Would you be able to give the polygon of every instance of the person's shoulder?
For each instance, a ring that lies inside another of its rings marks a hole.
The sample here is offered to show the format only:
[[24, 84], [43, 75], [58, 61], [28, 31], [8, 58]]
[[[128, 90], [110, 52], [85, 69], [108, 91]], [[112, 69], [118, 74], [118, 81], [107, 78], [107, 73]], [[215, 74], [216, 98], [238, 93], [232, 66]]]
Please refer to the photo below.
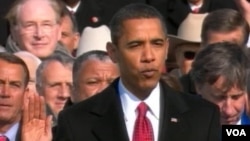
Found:
[[100, 107], [104, 108], [104, 107], [109, 105], [115, 97], [115, 88], [114, 90], [113, 85], [108, 86], [106, 89], [99, 93], [87, 99], [73, 105], [67, 108], [62, 111], [61, 111], [60, 115], [66, 115], [75, 116], [79, 115], [79, 111], [81, 114], [85, 114], [91, 112], [91, 111], [96, 109], [100, 109]]
[[195, 95], [183, 92], [180, 92], [181, 97], [185, 100], [190, 107], [195, 108], [217, 108], [217, 106], [213, 103], [201, 97], [202, 96], [197, 94]]

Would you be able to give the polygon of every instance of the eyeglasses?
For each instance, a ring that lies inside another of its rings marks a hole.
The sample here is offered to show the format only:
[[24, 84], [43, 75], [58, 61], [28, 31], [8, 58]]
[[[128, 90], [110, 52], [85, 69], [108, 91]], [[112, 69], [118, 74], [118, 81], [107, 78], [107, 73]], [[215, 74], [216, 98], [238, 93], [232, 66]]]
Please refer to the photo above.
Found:
[[40, 24], [38, 23], [27, 23], [20, 26], [24, 29], [24, 31], [27, 33], [33, 33], [37, 31], [39, 27], [44, 33], [50, 33], [54, 28], [56, 24], [57, 23], [51, 22], [45, 22]]
[[185, 51], [184, 54], [183, 54], [185, 59], [189, 60], [193, 60], [195, 58], [196, 52], [192, 51]]

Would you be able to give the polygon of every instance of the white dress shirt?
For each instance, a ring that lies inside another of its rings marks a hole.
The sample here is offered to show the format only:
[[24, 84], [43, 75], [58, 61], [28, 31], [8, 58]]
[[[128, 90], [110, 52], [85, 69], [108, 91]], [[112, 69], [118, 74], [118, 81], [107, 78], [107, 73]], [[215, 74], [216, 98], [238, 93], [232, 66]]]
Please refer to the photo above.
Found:
[[250, 36], [249, 36], [247, 44], [247, 47], [250, 48]]
[[189, 5], [192, 11], [198, 8], [199, 10], [201, 8], [203, 4], [202, 3], [198, 5], [196, 5], [189, 3]]
[[[142, 101], [126, 89], [121, 80], [121, 78], [119, 81], [118, 88], [122, 105], [124, 115], [124, 119], [126, 124], [127, 131], [129, 138], [130, 141], [132, 141], [133, 134], [135, 121], [137, 117], [137, 113], [136, 109], [137, 107]], [[142, 102], [144, 102], [148, 105], [149, 109], [146, 114], [147, 117], [150, 121], [152, 125], [153, 129], [154, 136], [154, 140], [157, 141], [158, 139], [159, 124], [160, 108], [160, 89], [159, 82], [156, 87], [152, 90], [151, 94]]]
[[16, 123], [12, 126], [11, 127], [5, 134], [1, 134], [0, 132], [0, 137], [2, 135], [6, 136], [9, 140], [10, 141], [16, 141], [16, 136], [18, 131], [19, 125], [19, 123]]
[[77, 10], [80, 5], [81, 1], [79, 1], [75, 7], [71, 8], [70, 6], [66, 5], [66, 6], [69, 11], [73, 11], [75, 14]]

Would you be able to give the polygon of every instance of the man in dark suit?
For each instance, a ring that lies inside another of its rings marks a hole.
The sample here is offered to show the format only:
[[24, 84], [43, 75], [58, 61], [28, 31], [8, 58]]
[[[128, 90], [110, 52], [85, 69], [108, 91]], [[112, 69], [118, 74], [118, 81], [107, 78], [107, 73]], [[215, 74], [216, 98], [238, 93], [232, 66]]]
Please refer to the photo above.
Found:
[[66, 109], [59, 114], [58, 125], [53, 140], [58, 141], [129, 141], [163, 141], [167, 140], [172, 141], [219, 141], [220, 137], [219, 109], [215, 105], [198, 97], [177, 92], [173, 90], [160, 80], [162, 70], [167, 52], [168, 46], [167, 31], [162, 16], [152, 7], [142, 4], [133, 4], [124, 7], [117, 12], [113, 18], [110, 25], [112, 39], [112, 43], [107, 43], [107, 50], [113, 62], [117, 63], [120, 69], [120, 77], [116, 80], [107, 88], [99, 94]]

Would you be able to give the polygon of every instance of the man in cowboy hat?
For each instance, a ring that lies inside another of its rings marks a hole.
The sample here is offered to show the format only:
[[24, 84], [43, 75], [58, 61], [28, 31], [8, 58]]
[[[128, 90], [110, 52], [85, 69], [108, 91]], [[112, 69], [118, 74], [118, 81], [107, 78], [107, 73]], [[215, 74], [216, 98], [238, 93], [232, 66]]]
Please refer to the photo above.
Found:
[[170, 58], [168, 58], [168, 62], [175, 61], [176, 61], [177, 68], [173, 69], [170, 73], [173, 74], [179, 78], [183, 75], [188, 73], [191, 68], [191, 65], [195, 56], [195, 54], [199, 51], [201, 42], [201, 36], [200, 38], [202, 23], [207, 14], [196, 14], [190, 13], [187, 17], [182, 23], [179, 28], [177, 36], [173, 35], [169, 35], [170, 43], [170, 49], [169, 54]]

